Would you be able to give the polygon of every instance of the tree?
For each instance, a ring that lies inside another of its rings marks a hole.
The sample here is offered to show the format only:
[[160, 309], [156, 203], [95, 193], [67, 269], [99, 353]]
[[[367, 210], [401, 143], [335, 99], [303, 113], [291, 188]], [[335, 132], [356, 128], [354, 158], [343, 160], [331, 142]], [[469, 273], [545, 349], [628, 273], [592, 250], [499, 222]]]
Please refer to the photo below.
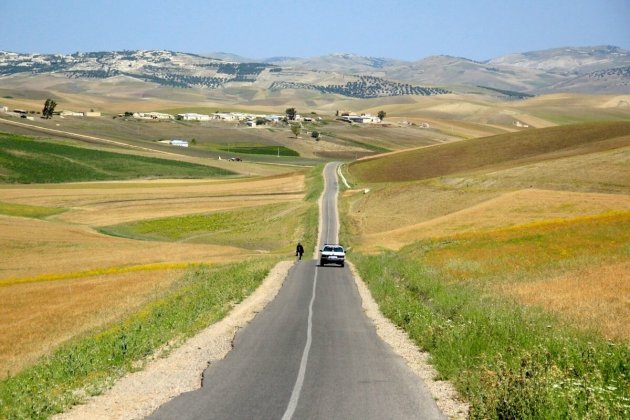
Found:
[[320, 136], [319, 132], [314, 130], [313, 132], [312, 130], [311, 137], [314, 138], [315, 140], [319, 140], [319, 136]]
[[380, 120], [384, 120], [386, 116], [386, 112], [382, 110], [380, 110], [377, 115]]
[[52, 118], [54, 110], [57, 104], [56, 102], [49, 98], [45, 101], [45, 104], [42, 112], [42, 114], [45, 119], [49, 119]]
[[285, 112], [289, 120], [295, 120], [295, 116], [297, 115], [297, 111], [296, 109], [292, 107], [293, 108], [287, 108]]
[[301, 129], [301, 127], [299, 123], [292, 123], [290, 128], [291, 128], [292, 133], [295, 135], [296, 139], [300, 133]]

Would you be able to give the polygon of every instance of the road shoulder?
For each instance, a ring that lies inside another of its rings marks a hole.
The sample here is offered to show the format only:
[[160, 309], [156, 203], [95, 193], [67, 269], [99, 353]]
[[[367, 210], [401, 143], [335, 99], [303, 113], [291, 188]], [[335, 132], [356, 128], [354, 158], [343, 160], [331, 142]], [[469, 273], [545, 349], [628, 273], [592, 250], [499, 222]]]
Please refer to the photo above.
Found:
[[362, 300], [363, 309], [367, 317], [373, 322], [378, 336], [391, 347], [394, 353], [402, 357], [407, 365], [423, 382], [433, 397], [442, 413], [452, 419], [468, 419], [469, 405], [461, 399], [451, 382], [435, 380], [437, 373], [429, 363], [429, 354], [420, 350], [404, 331], [398, 328], [380, 312], [378, 305], [373, 298], [367, 286], [352, 263], [348, 262], [357, 286], [359, 294]]
[[138, 419], [146, 417], [163, 404], [183, 393], [201, 388], [203, 371], [211, 364], [223, 359], [232, 348], [233, 340], [238, 330], [246, 326], [276, 296], [294, 263], [293, 261], [284, 261], [277, 264], [270, 272], [258, 289], [242, 302], [235, 306], [228, 316], [204, 330], [165, 356], [152, 359], [143, 370], [128, 374], [115, 383], [113, 387], [101, 395], [90, 398], [85, 404], [74, 407], [67, 412], [53, 417], [55, 419]]

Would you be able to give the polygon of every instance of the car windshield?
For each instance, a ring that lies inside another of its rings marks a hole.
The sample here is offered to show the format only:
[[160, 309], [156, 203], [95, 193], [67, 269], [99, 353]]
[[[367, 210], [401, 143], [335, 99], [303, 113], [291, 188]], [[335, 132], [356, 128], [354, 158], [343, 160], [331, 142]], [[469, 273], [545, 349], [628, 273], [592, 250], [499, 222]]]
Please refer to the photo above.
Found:
[[330, 252], [331, 252], [333, 251], [333, 247], [327, 246], [323, 248], [323, 251]]
[[341, 247], [334, 247], [334, 252], [343, 252], [343, 248]]

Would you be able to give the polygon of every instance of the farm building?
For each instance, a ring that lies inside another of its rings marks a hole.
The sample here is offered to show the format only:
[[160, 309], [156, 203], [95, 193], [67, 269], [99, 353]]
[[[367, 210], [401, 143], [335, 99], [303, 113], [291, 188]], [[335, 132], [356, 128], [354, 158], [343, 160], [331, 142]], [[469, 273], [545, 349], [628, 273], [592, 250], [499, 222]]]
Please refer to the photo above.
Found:
[[193, 113], [185, 113], [183, 114], [177, 114], [176, 119], [180, 120], [191, 121], [208, 121], [212, 119], [209, 115]]
[[62, 110], [59, 115], [62, 116], [66, 117], [69, 116], [77, 116], [81, 117], [85, 115], [84, 114], [83, 112], [78, 112], [66, 110]]
[[132, 114], [135, 119], [141, 119], [162, 120], [169, 120], [173, 119], [173, 115], [156, 112], [140, 113], [142, 112], [136, 112]]

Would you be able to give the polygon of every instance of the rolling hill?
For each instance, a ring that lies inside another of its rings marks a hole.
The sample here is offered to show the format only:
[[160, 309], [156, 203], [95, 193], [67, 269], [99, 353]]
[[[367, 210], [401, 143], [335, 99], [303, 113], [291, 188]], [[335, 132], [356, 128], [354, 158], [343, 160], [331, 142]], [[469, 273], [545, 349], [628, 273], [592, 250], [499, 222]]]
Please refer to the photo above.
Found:
[[602, 123], [580, 124], [517, 132], [421, 148], [413, 150], [362, 159], [349, 165], [348, 170], [352, 177], [363, 182], [395, 182], [419, 180], [484, 169], [495, 168], [538, 162], [552, 158], [567, 157], [574, 155], [623, 147], [630, 145], [630, 122], [617, 122], [613, 123]]

